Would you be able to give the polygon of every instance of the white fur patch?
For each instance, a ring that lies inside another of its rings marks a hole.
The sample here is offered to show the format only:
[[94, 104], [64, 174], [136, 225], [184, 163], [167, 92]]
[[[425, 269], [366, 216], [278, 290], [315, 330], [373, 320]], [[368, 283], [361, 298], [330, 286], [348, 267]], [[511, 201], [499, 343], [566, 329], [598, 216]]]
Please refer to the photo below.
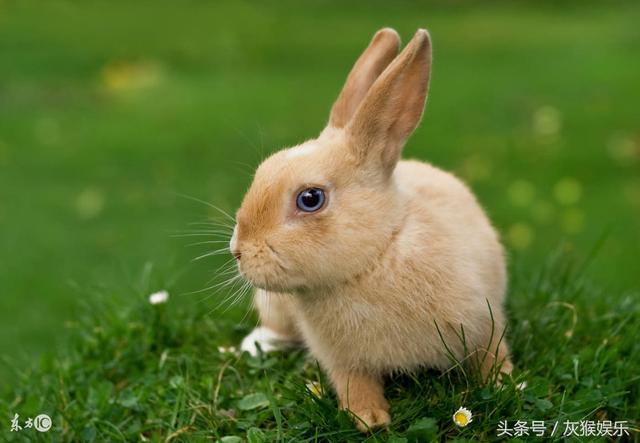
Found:
[[237, 229], [238, 231], [237, 223], [234, 227], [231, 239], [230, 240], [230, 251], [238, 250], [237, 249]]
[[287, 338], [267, 327], [260, 326], [255, 328], [252, 332], [243, 339], [241, 345], [241, 350], [247, 352], [253, 356], [258, 356], [258, 348], [255, 343], [259, 345], [262, 352], [266, 353], [283, 349], [291, 345]]
[[286, 158], [291, 158], [300, 157], [308, 155], [312, 153], [317, 149], [317, 145], [312, 143], [307, 143], [297, 147], [289, 149], [286, 154]]

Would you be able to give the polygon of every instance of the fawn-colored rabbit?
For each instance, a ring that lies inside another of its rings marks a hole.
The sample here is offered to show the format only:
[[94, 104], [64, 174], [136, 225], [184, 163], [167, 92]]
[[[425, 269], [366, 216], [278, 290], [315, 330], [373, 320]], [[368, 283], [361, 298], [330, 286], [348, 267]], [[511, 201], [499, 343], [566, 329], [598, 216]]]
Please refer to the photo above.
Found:
[[425, 367], [444, 369], [450, 366], [452, 355], [459, 361], [476, 361], [485, 378], [495, 369], [508, 374], [511, 370], [507, 347], [501, 336], [505, 323], [502, 306], [506, 285], [505, 258], [498, 236], [471, 191], [455, 176], [420, 161], [399, 161], [402, 148], [421, 119], [428, 89], [431, 64], [431, 44], [428, 32], [421, 28], [398, 56], [400, 40], [394, 29], [381, 29], [357, 61], [331, 111], [329, 122], [318, 138], [275, 153], [261, 164], [239, 210], [230, 248], [237, 260], [240, 273], [256, 287], [255, 302], [262, 325], [244, 341], [244, 348], [254, 346], [253, 340], [276, 338], [303, 342], [328, 374], [342, 407], [352, 412], [361, 431], [390, 423], [389, 405], [383, 394], [383, 376]]

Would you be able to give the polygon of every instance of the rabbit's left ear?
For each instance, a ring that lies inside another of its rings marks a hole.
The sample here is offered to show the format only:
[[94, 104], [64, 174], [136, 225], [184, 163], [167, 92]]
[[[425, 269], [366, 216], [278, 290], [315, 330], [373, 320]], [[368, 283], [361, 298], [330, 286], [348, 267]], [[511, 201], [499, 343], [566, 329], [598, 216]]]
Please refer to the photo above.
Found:
[[369, 45], [358, 59], [349, 74], [342, 90], [332, 107], [328, 127], [343, 128], [350, 120], [371, 86], [381, 73], [398, 54], [400, 43], [399, 33], [390, 28], [383, 28], [374, 35]]
[[422, 115], [427, 94], [431, 67], [431, 44], [428, 32], [421, 28], [404, 49], [383, 72], [371, 87], [349, 123], [345, 129], [350, 140], [349, 148], [360, 163], [382, 170], [387, 177], [391, 174], [400, 156], [401, 151], [406, 141], [418, 124]]

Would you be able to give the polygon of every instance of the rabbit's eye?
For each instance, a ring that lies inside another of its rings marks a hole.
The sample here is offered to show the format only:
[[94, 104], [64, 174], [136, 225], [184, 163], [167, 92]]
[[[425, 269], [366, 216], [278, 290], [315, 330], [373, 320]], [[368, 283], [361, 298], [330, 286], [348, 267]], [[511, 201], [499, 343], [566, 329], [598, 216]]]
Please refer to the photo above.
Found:
[[297, 207], [301, 210], [305, 212], [313, 212], [317, 211], [323, 207], [325, 200], [325, 195], [323, 190], [318, 188], [310, 188], [304, 190], [298, 194], [296, 201]]

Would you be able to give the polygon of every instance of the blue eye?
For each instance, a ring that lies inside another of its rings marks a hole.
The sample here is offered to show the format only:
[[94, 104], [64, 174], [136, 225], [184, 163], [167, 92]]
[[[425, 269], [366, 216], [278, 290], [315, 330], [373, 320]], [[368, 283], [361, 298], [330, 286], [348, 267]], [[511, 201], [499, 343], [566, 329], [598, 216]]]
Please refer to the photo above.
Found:
[[323, 190], [318, 188], [309, 188], [299, 193], [296, 200], [297, 207], [301, 210], [305, 212], [314, 212], [322, 208], [324, 204], [325, 200], [325, 195]]

